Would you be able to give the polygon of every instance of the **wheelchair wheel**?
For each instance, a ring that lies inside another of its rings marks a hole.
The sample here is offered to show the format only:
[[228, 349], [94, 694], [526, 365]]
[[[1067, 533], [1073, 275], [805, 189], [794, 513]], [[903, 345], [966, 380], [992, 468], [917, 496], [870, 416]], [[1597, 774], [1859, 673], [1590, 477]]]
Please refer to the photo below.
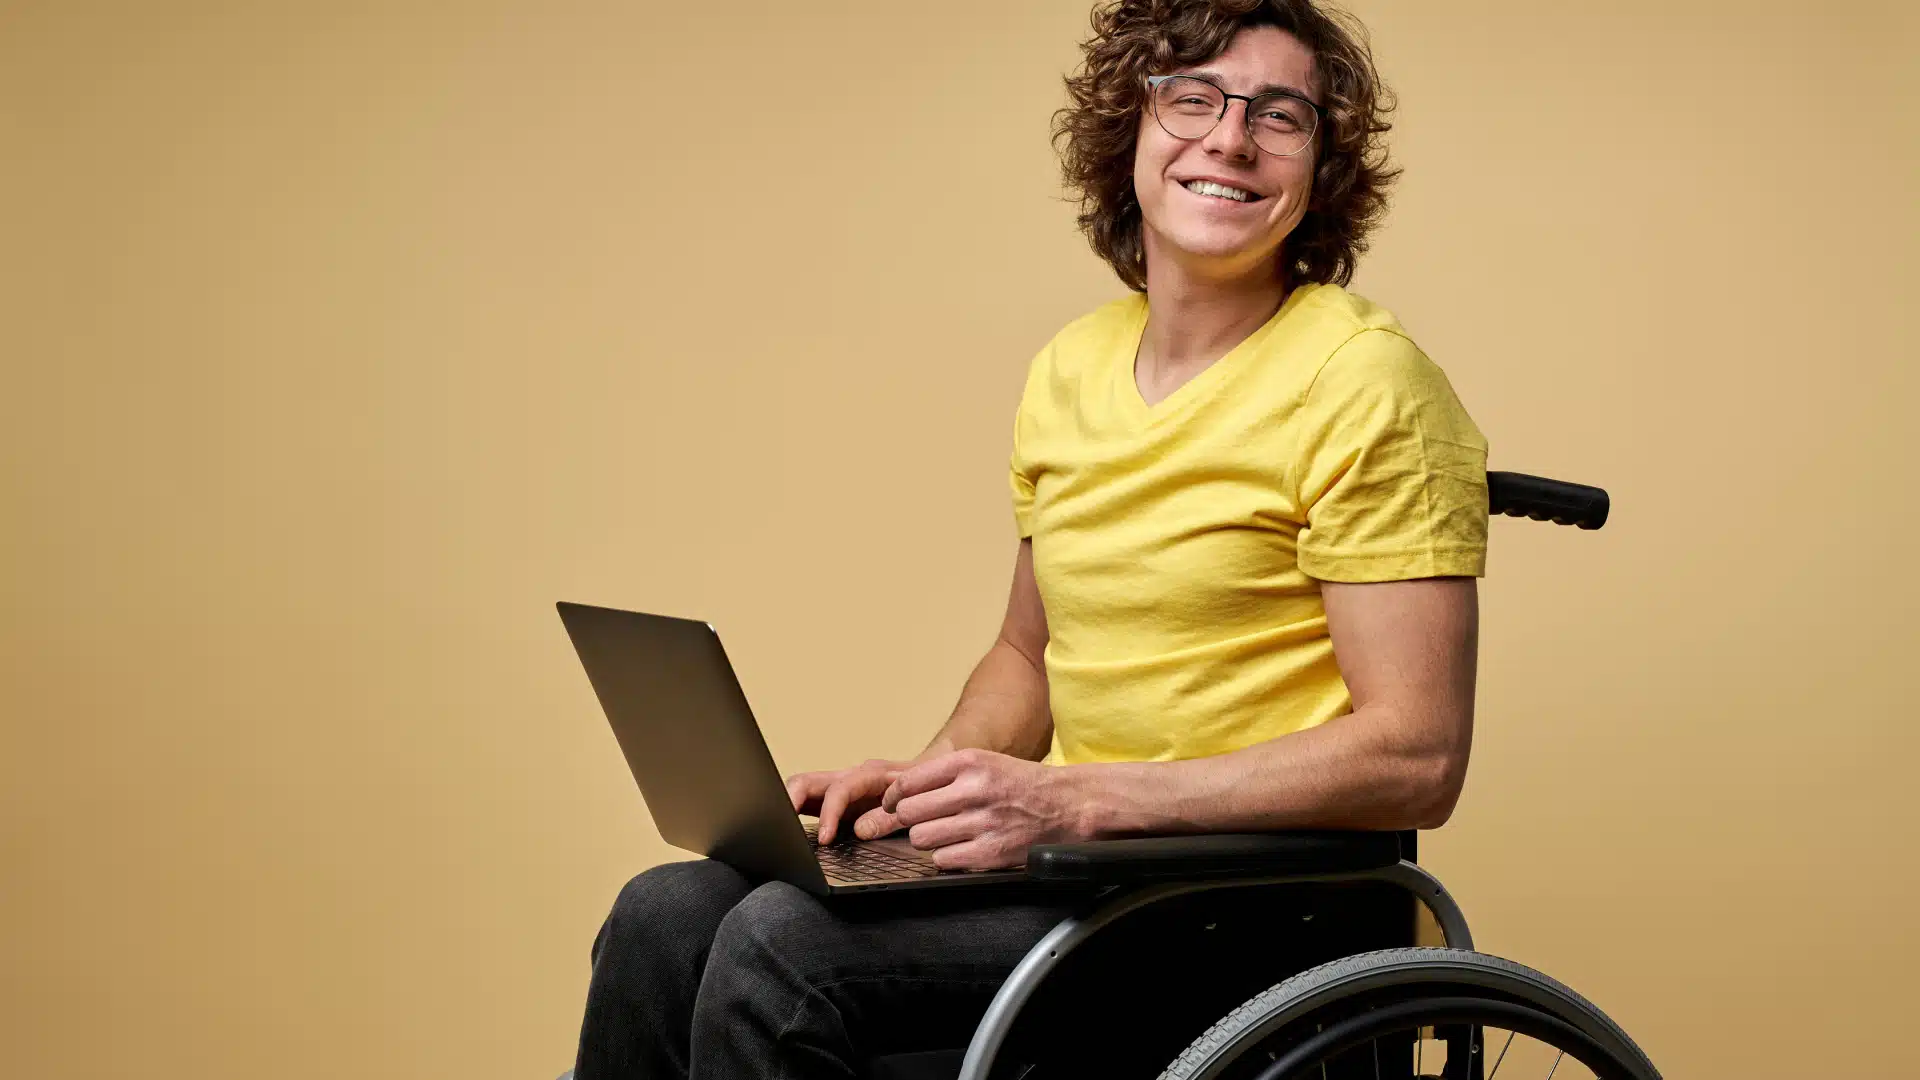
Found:
[[1161, 1080], [1336, 1080], [1347, 1078], [1443, 1077], [1447, 1080], [1659, 1080], [1659, 1074], [1631, 1039], [1598, 1009], [1567, 987], [1527, 967], [1485, 954], [1456, 949], [1404, 948], [1354, 955], [1299, 974], [1254, 997], [1214, 1025], [1161, 1073]]

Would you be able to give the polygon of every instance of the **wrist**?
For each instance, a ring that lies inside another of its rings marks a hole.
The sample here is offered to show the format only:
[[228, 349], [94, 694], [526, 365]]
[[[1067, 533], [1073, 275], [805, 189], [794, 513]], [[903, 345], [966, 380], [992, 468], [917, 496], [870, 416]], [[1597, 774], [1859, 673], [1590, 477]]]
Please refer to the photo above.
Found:
[[1076, 839], [1092, 841], [1142, 834], [1147, 829], [1126, 793], [1127, 766], [1111, 764], [1084, 764], [1056, 767], [1065, 786], [1070, 826]]

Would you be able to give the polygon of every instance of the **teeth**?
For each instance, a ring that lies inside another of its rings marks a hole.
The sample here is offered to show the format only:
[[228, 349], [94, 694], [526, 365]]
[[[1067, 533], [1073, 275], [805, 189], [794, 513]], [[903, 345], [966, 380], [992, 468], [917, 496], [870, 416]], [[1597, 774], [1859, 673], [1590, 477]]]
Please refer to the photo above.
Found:
[[1255, 196], [1249, 192], [1204, 180], [1188, 181], [1184, 186], [1189, 190], [1197, 194], [1221, 197], [1243, 202], [1253, 201]]

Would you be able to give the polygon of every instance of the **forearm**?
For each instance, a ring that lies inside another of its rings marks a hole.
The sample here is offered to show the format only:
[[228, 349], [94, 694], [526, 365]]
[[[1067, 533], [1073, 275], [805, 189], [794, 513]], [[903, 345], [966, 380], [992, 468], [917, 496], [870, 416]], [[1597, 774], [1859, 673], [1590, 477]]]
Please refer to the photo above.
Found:
[[1087, 833], [1096, 837], [1313, 828], [1394, 830], [1438, 827], [1450, 815], [1464, 779], [1470, 724], [1409, 724], [1380, 710], [1363, 709], [1323, 725], [1220, 756], [1176, 762], [1076, 766], [1076, 782], [1084, 789]]
[[1051, 746], [1052, 726], [1043, 660], [1027, 656], [1002, 637], [990, 648], [971, 674], [947, 723], [917, 760], [924, 761], [956, 750], [977, 748], [1035, 761], [1045, 756]]

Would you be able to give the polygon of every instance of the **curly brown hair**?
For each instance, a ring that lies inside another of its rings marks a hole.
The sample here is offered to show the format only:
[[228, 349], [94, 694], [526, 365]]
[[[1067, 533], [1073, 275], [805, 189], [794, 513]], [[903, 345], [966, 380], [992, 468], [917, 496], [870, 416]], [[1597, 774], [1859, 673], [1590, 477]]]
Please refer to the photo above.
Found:
[[1375, 69], [1365, 29], [1350, 15], [1311, 0], [1111, 0], [1094, 9], [1081, 67], [1065, 80], [1071, 104], [1055, 114], [1053, 132], [1067, 187], [1080, 201], [1079, 224], [1093, 248], [1132, 290], [1146, 291], [1141, 211], [1132, 182], [1138, 129], [1146, 99], [1146, 77], [1201, 63], [1221, 53], [1240, 29], [1273, 26], [1298, 38], [1312, 53], [1326, 119], [1320, 126], [1310, 204], [1284, 245], [1280, 269], [1289, 283], [1349, 283], [1370, 234], [1385, 214], [1388, 192], [1400, 171], [1390, 164], [1384, 138], [1395, 101]]

